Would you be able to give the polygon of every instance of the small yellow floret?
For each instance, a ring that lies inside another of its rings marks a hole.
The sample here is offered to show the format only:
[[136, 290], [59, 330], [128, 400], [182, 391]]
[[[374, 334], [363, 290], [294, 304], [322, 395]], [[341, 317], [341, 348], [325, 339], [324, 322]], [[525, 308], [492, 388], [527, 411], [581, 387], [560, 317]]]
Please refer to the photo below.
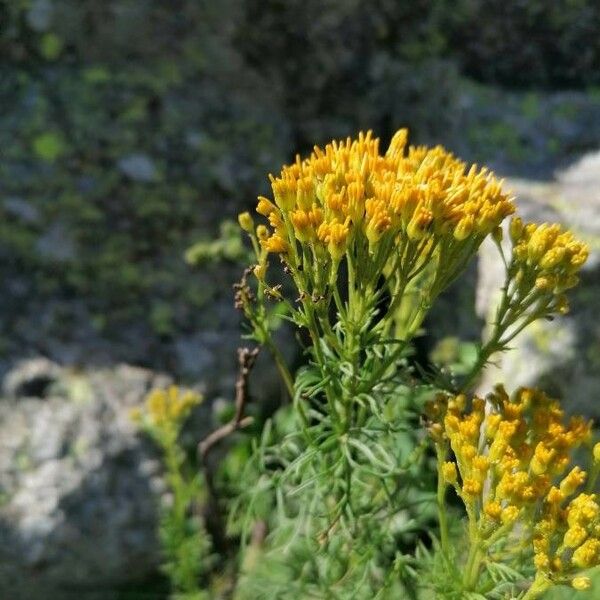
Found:
[[583, 591], [587, 590], [591, 588], [591, 581], [589, 577], [579, 576], [572, 579], [571, 584], [573, 588], [579, 591]]
[[510, 505], [503, 509], [501, 515], [501, 519], [504, 524], [509, 524], [515, 522], [518, 517], [519, 513], [519, 508], [513, 505]]
[[574, 525], [573, 527], [569, 528], [565, 534], [564, 539], [564, 545], [567, 547], [575, 548], [579, 546], [584, 542], [588, 535], [585, 529], [579, 525]]
[[560, 484], [560, 489], [561, 493], [565, 496], [569, 496], [573, 494], [577, 488], [585, 482], [586, 478], [586, 473], [576, 466], [562, 481]]
[[273, 212], [277, 210], [274, 204], [269, 200], [263, 196], [259, 196], [256, 211], [263, 216], [267, 217]]
[[278, 234], [274, 234], [265, 240], [261, 240], [261, 244], [266, 251], [272, 253], [284, 253], [288, 250], [288, 246], [284, 239]]
[[484, 506], [484, 511], [487, 516], [496, 521], [500, 520], [502, 512], [502, 507], [500, 503], [496, 501], [487, 502]]
[[534, 557], [534, 564], [537, 570], [544, 571], [548, 571], [550, 567], [550, 560], [549, 556], [545, 553], [537, 553]]
[[584, 569], [597, 565], [600, 557], [600, 541], [595, 538], [590, 538], [583, 543], [580, 547], [575, 550], [572, 557], [572, 563], [579, 568]]
[[442, 467], [442, 473], [445, 481], [449, 484], [455, 484], [457, 480], [457, 471], [455, 463], [451, 462], [445, 462]]
[[467, 499], [472, 500], [480, 494], [482, 490], [482, 486], [481, 482], [473, 478], [467, 478], [463, 482], [462, 491]]

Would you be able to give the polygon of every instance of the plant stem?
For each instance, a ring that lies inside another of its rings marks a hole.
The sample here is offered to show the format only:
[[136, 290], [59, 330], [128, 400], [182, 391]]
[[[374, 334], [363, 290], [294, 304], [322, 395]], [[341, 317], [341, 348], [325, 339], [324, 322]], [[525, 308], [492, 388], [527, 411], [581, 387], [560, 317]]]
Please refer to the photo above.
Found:
[[547, 590], [549, 586], [548, 581], [544, 578], [537, 576], [529, 589], [521, 599], [522, 600], [534, 600], [539, 597]]
[[449, 559], [449, 544], [448, 527], [445, 502], [446, 486], [442, 473], [442, 469], [445, 457], [445, 453], [440, 443], [436, 443], [436, 451], [438, 467], [437, 500], [438, 517], [440, 530], [440, 538], [441, 548], [444, 558]]
[[294, 385], [292, 376], [286, 364], [284, 357], [269, 335], [265, 340], [265, 344], [275, 360], [276, 365], [290, 398], [293, 398], [294, 394]]
[[480, 555], [480, 543], [477, 525], [477, 521], [473, 512], [473, 507], [467, 507], [467, 512], [469, 523], [469, 535], [470, 547], [465, 569], [464, 582], [466, 590], [473, 590], [477, 582], [481, 562]]

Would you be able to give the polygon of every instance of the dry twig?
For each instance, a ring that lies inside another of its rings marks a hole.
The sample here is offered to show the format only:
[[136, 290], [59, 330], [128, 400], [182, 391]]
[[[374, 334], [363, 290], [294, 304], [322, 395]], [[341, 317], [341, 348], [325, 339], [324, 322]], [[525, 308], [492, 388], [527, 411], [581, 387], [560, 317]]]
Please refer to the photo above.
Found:
[[249, 374], [254, 365], [261, 347], [255, 347], [254, 349], [244, 348], [238, 348], [238, 359], [239, 369], [235, 387], [236, 391], [235, 402], [235, 414], [232, 420], [215, 430], [200, 442], [198, 449], [200, 457], [204, 459], [213, 446], [232, 433], [249, 425], [253, 422], [253, 417], [249, 416], [244, 416], [244, 410], [247, 400], [247, 391]]

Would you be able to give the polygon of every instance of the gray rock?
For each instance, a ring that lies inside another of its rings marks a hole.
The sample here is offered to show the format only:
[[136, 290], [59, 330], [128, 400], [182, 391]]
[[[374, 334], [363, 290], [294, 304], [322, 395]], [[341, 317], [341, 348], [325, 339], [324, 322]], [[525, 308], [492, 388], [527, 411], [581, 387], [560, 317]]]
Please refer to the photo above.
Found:
[[[123, 365], [93, 372], [81, 372], [57, 366], [40, 359], [23, 364], [5, 378], [4, 388], [14, 396], [0, 400], [0, 597], [31, 600], [70, 597], [84, 590], [110, 589], [120, 585], [143, 580], [153, 573], [159, 561], [159, 549], [156, 537], [156, 507], [166, 493], [160, 463], [153, 447], [138, 433], [129, 416], [130, 409], [139, 404], [151, 387], [169, 385], [170, 379], [143, 369]], [[39, 397], [14, 397], [37, 378], [52, 376], [52, 386]]]
[[[580, 285], [568, 293], [571, 309], [570, 313], [551, 322], [537, 321], [514, 340], [512, 350], [495, 359], [495, 363], [486, 369], [479, 390], [486, 393], [495, 382], [504, 381], [512, 388], [522, 385], [538, 385], [562, 400], [569, 411], [582, 413], [592, 417], [600, 417], [600, 406], [593, 401], [600, 388], [600, 322], [597, 317], [600, 306], [600, 153], [593, 153], [585, 157], [558, 175], [554, 182], [544, 183], [515, 180], [506, 183], [516, 193], [519, 212], [528, 220], [537, 222], [554, 221], [562, 223], [590, 245], [590, 257], [582, 272]], [[492, 320], [497, 294], [503, 282], [503, 269], [496, 250], [492, 244], [485, 244], [480, 251], [477, 288], [477, 311], [488, 323]]]
[[24, 361], [15, 366], [5, 377], [3, 381], [3, 391], [6, 396], [14, 398], [22, 396], [25, 397], [44, 397], [50, 385], [56, 382], [60, 376], [62, 371], [60, 366], [53, 362], [45, 358], [38, 358]]
[[138, 154], [131, 154], [122, 158], [118, 162], [118, 167], [121, 172], [129, 178], [135, 181], [144, 182], [151, 182], [156, 180], [158, 175], [156, 166], [153, 160], [145, 154], [140, 153]]
[[558, 175], [557, 196], [556, 200], [557, 208], [563, 215], [567, 223], [581, 234], [592, 247], [592, 252], [586, 266], [587, 272], [596, 268], [600, 259], [600, 151], [587, 155]]
[[49, 261], [64, 262], [69, 261], [74, 259], [76, 255], [76, 246], [66, 226], [60, 222], [56, 222], [51, 224], [42, 236], [37, 240], [36, 247], [38, 254], [45, 260]]
[[51, 0], [33, 0], [26, 15], [27, 23], [34, 31], [43, 32], [47, 31], [49, 28], [52, 20], [54, 9]]
[[[233, 401], [236, 380], [238, 375], [237, 350], [240, 346], [252, 346], [253, 343], [240, 338], [239, 331], [224, 328], [219, 331], [207, 330], [188, 336], [179, 338], [176, 342], [174, 355], [178, 372], [189, 378], [197, 379], [203, 382], [202, 391], [211, 399], [217, 396], [223, 396]], [[249, 385], [252, 400], [263, 406], [285, 395], [283, 385], [273, 359], [266, 347], [261, 352], [250, 377]], [[298, 357], [299, 347], [289, 328], [283, 326], [275, 335], [276, 342], [281, 350], [288, 365], [293, 365]]]
[[27, 224], [34, 224], [39, 222], [40, 218], [39, 210], [33, 205], [25, 199], [17, 197], [8, 197], [3, 202], [3, 208], [8, 214], [17, 218]]
[[225, 391], [234, 387], [236, 374], [236, 349], [240, 344], [240, 338], [236, 332], [207, 330], [181, 338], [175, 343], [175, 355], [180, 372], [190, 375], [199, 374], [200, 378], [208, 381], [211, 390]]

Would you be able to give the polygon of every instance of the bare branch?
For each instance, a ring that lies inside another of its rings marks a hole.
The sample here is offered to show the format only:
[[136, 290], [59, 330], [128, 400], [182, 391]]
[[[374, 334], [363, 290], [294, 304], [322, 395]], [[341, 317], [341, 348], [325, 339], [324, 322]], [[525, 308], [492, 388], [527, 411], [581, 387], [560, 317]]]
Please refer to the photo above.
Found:
[[253, 417], [249, 416], [244, 416], [244, 411], [247, 400], [247, 392], [249, 375], [255, 363], [261, 347], [256, 347], [252, 349], [245, 348], [238, 348], [238, 375], [235, 386], [236, 393], [235, 398], [235, 414], [232, 420], [214, 431], [201, 441], [198, 447], [199, 454], [203, 460], [213, 446], [234, 432], [238, 430], [246, 427], [253, 422]]

